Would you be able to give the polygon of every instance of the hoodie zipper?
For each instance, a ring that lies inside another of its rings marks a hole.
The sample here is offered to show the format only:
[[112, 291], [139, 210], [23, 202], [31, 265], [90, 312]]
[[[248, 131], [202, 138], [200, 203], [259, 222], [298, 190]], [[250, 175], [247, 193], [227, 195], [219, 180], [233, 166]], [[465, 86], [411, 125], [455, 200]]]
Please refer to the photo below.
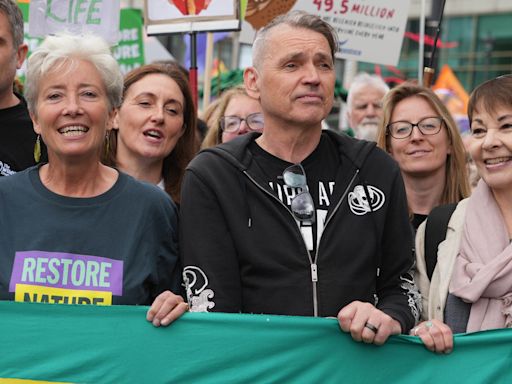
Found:
[[[359, 169], [357, 169], [344, 192], [336, 205], [324, 225], [324, 229], [317, 242], [314, 260], [311, 256], [298, 225], [296, 227], [303, 242], [310, 265], [313, 294], [313, 301], [314, 317], [318, 317], [318, 299], [317, 295], [318, 273], [317, 265], [319, 245], [324, 231], [334, 215], [341, 205], [354, 181], [359, 173]], [[295, 222], [297, 222], [291, 210], [277, 197], [265, 189], [244, 170], [243, 172], [249, 180], [265, 193], [281, 204], [289, 213]]]

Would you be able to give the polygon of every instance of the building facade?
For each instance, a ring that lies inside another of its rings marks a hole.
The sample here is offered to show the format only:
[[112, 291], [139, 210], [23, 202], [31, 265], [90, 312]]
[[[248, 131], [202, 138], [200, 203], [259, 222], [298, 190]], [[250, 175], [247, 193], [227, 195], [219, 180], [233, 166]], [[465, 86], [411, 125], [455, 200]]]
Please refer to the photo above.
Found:
[[[441, 68], [444, 64], [448, 64], [464, 87], [469, 92], [477, 85], [486, 80], [501, 75], [512, 72], [512, 0], [447, 0], [442, 21], [440, 38], [434, 63], [436, 68]], [[389, 79], [413, 79], [418, 77], [419, 43], [412, 38], [406, 36], [403, 43], [400, 61], [397, 67], [398, 71], [393, 68], [379, 68], [383, 76]], [[422, 0], [411, 0], [410, 14], [406, 30], [412, 34], [419, 34], [422, 5]], [[426, 35], [434, 37], [436, 23], [428, 23], [433, 5], [431, 0], [425, 2], [427, 18]], [[359, 63], [358, 70], [364, 70], [375, 73], [375, 65], [366, 63]], [[433, 46], [426, 44], [425, 49], [426, 54], [425, 65], [429, 65], [429, 54]]]

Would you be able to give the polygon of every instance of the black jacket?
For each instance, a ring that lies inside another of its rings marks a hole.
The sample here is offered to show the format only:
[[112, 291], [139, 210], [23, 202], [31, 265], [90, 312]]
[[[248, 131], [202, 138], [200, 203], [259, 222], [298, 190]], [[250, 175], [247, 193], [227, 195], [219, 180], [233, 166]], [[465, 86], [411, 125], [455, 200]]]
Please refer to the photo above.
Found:
[[[185, 268], [184, 277], [192, 310], [316, 316], [336, 316], [340, 309], [354, 300], [370, 302], [400, 322], [404, 333], [413, 326], [418, 313], [414, 298], [415, 292], [414, 284], [408, 273], [413, 263], [411, 234], [405, 192], [398, 166], [388, 155], [371, 143], [326, 131], [322, 133], [338, 145], [341, 165], [337, 174], [334, 196], [338, 196], [338, 201], [330, 206], [316, 255], [309, 255], [297, 223], [288, 207], [281, 202], [266, 183], [257, 177], [248, 146], [258, 134], [248, 134], [220, 146], [202, 151], [191, 163], [186, 172], [182, 189], [180, 250]], [[314, 281], [312, 269], [317, 268], [318, 280]], [[369, 193], [370, 203], [364, 201]]]

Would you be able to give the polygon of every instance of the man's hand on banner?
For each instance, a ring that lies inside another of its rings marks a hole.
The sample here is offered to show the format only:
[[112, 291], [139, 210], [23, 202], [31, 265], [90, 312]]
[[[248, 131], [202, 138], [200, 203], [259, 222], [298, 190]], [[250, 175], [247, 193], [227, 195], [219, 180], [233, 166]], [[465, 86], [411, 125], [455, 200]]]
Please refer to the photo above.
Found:
[[340, 310], [337, 317], [341, 328], [345, 332], [349, 332], [354, 340], [358, 342], [371, 343], [378, 345], [384, 344], [390, 335], [400, 334], [402, 330], [399, 322], [375, 307], [372, 304], [358, 301], [354, 301]]

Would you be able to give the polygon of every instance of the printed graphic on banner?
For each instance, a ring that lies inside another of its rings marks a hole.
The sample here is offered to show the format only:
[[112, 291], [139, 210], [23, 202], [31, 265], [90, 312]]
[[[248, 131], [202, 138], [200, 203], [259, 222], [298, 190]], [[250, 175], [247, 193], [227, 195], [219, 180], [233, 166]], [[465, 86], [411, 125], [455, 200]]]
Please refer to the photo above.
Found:
[[145, 0], [145, 23], [148, 35], [168, 33], [209, 31], [234, 30], [240, 30], [240, 2], [233, 0]]
[[143, 20], [141, 10], [135, 9], [122, 9], [119, 31], [119, 40], [118, 45], [113, 48], [113, 54], [120, 66], [121, 72], [125, 74], [132, 70], [145, 64], [145, 54], [143, 38]]
[[16, 252], [8, 291], [15, 293], [15, 301], [24, 302], [33, 302], [63, 304], [79, 304], [112, 305], [112, 295], [121, 296], [123, 288], [123, 261], [94, 256], [54, 252], [32, 251]]
[[236, 10], [236, 1], [216, 0], [146, 0], [148, 13], [148, 18], [154, 21], [172, 18], [172, 19], [185, 16], [186, 18], [195, 19], [195, 16], [214, 17], [224, 17], [229, 15], [233, 15]]
[[212, 0], [195, 0], [191, 1], [187, 0], [168, 0], [170, 4], [174, 5], [180, 12], [183, 16], [192, 15], [199, 15], [202, 11], [207, 9], [211, 1]]
[[257, 30], [269, 23], [274, 18], [279, 15], [285, 14], [292, 9], [296, 2], [296, 0], [249, 0], [245, 16], [245, 20], [250, 23], [253, 28]]
[[65, 31], [77, 34], [92, 33], [99, 35], [112, 44], [117, 43], [119, 36], [118, 31], [120, 12], [120, 0], [102, 0], [80, 1], [58, 0], [31, 0], [30, 5], [30, 15], [29, 32], [32, 37], [43, 37], [49, 34], [62, 32]]
[[239, 42], [251, 44], [255, 30], [265, 25], [277, 14], [286, 13], [276, 8], [285, 7], [290, 10], [300, 10], [320, 16], [332, 26], [337, 33], [340, 45], [336, 56], [340, 58], [386, 65], [396, 66], [398, 63], [408, 15], [410, 0], [395, 0], [391, 1], [373, 0], [293, 0], [269, 1], [249, 0], [245, 21], [242, 25], [242, 30]]
[[[117, 45], [113, 49], [113, 54], [117, 61], [123, 74], [128, 72], [145, 64], [142, 13], [140, 9], [121, 9], [120, 15], [119, 32], [119, 40]], [[25, 24], [25, 29], [24, 39], [29, 47], [28, 56], [40, 45], [43, 39], [30, 36], [28, 32], [29, 28], [28, 24], [29, 16], [29, 3], [21, 3], [20, 1], [19, 6], [22, 11]], [[21, 69], [17, 71], [17, 75], [23, 83], [24, 82], [27, 60], [25, 60]]]

